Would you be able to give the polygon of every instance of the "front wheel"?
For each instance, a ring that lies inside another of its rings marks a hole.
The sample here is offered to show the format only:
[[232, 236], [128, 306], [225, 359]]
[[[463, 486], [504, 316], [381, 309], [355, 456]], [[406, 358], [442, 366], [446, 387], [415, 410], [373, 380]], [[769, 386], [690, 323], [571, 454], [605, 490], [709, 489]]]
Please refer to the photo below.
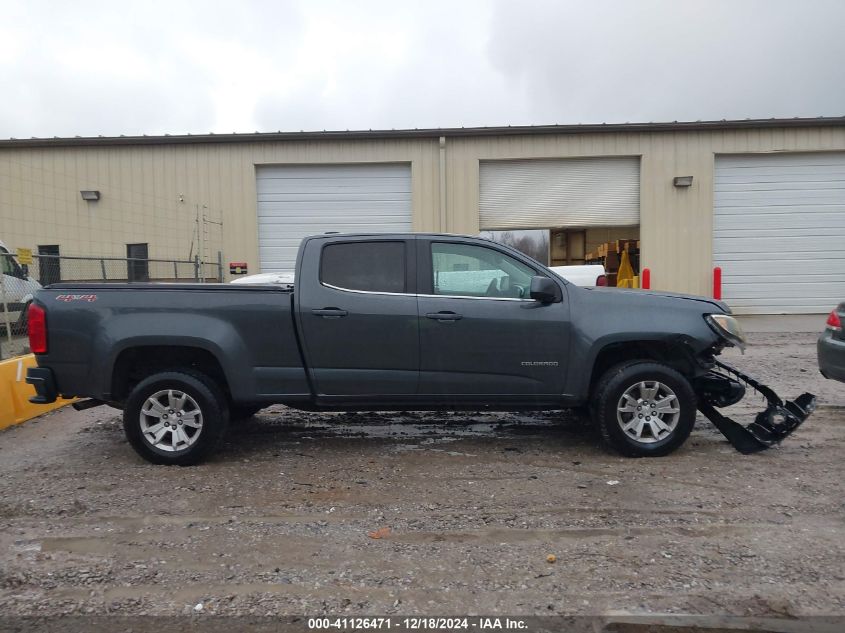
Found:
[[611, 368], [600, 379], [594, 392], [592, 407], [593, 421], [607, 444], [624, 455], [633, 457], [660, 456], [669, 454], [684, 443], [693, 429], [696, 415], [696, 398], [689, 381], [677, 371], [663, 364], [647, 361], [630, 361]]
[[141, 381], [131, 392], [124, 406], [124, 428], [127, 439], [140, 456], [154, 464], [189, 465], [198, 463], [212, 451], [226, 428], [229, 415], [225, 397], [219, 386], [206, 376], [188, 369], [157, 373]]

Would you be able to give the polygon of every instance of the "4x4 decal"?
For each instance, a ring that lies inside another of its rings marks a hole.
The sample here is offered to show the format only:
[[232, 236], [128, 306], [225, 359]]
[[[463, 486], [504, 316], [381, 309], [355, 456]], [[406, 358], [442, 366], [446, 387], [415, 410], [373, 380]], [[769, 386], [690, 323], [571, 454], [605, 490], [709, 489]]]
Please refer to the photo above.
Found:
[[61, 295], [58, 295], [54, 298], [58, 301], [70, 302], [73, 301], [79, 301], [94, 302], [98, 298], [96, 294], [65, 294]]

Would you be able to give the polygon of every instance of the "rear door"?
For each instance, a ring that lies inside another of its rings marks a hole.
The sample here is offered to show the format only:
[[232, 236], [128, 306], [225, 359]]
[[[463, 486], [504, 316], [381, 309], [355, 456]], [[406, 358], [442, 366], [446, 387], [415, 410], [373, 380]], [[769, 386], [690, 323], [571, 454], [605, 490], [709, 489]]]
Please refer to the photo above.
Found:
[[526, 402], [555, 401], [562, 393], [566, 375], [569, 334], [569, 313], [565, 287], [561, 284], [563, 301], [545, 305], [529, 298], [531, 277], [543, 273], [542, 269], [491, 244], [420, 238], [418, 242], [420, 349], [420, 394], [446, 395], [446, 402]]
[[317, 395], [347, 401], [363, 400], [378, 396], [399, 400], [416, 394], [419, 371], [419, 350], [417, 308], [415, 292], [415, 239], [373, 238], [342, 238], [306, 241], [297, 278], [297, 297], [304, 352]]

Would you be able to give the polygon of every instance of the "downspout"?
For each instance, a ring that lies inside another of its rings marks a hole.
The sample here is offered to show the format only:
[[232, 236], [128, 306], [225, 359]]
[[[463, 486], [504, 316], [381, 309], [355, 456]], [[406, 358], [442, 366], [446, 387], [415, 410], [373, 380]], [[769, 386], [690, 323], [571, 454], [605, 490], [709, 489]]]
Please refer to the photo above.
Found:
[[448, 232], [447, 217], [446, 209], [447, 205], [446, 198], [446, 136], [440, 136], [439, 141], [439, 191], [440, 195], [439, 206], [439, 230], [442, 232]]

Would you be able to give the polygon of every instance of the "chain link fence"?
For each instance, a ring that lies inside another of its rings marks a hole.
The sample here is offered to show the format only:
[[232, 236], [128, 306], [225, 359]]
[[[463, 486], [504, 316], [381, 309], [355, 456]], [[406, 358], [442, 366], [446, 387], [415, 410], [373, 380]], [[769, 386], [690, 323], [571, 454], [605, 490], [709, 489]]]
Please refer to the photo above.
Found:
[[217, 261], [200, 263], [199, 259], [189, 260], [167, 260], [140, 258], [85, 257], [50, 255], [32, 255], [32, 265], [21, 264], [15, 255], [10, 253], [0, 253], [0, 269], [2, 273], [2, 283], [0, 287], [0, 360], [29, 352], [26, 328], [26, 306], [37, 290], [47, 285], [65, 282], [132, 283], [139, 282], [219, 282], [223, 280], [222, 254], [218, 253]]

